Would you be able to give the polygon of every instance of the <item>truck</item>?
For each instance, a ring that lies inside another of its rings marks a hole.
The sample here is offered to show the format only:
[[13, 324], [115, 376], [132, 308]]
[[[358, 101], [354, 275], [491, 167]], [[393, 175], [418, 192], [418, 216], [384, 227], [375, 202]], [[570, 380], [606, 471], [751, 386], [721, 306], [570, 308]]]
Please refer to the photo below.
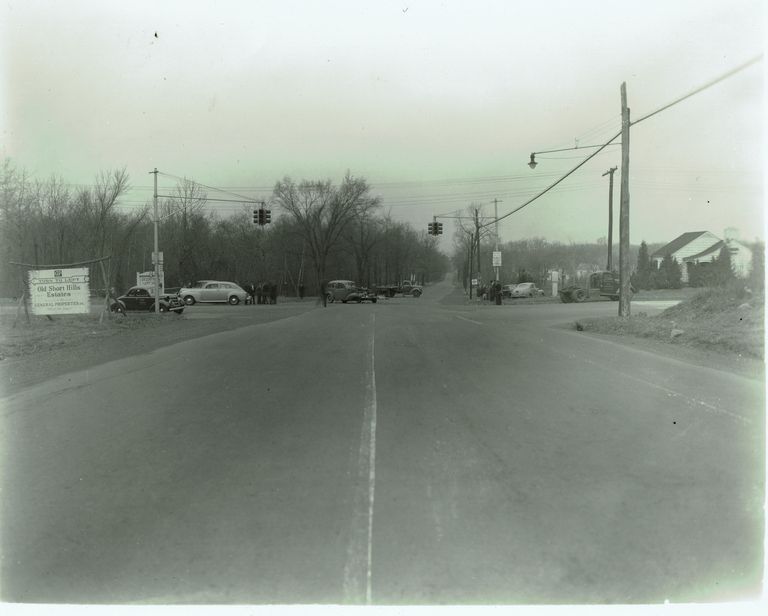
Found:
[[377, 294], [387, 297], [393, 297], [397, 294], [408, 295], [418, 298], [423, 293], [423, 287], [419, 285], [414, 284], [409, 280], [405, 280], [400, 283], [389, 285], [377, 285], [376, 290]]
[[[559, 295], [562, 302], [567, 303], [594, 300], [606, 297], [613, 301], [618, 301], [620, 292], [619, 276], [617, 272], [607, 271], [599, 271], [589, 275], [586, 285], [580, 285], [576, 284], [566, 286], [559, 291]], [[634, 293], [635, 289], [630, 285], [630, 292]]]

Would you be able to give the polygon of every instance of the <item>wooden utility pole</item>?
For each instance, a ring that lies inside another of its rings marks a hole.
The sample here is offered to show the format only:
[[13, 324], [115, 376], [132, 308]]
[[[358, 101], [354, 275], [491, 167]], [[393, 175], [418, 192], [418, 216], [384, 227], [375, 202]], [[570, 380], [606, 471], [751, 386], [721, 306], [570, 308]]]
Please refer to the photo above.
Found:
[[[499, 200], [494, 198], [494, 211], [495, 233], [495, 252], [499, 252], [499, 227], [498, 212], [497, 205]], [[495, 279], [498, 283], [499, 279], [500, 267], [495, 265]]]
[[613, 222], [613, 189], [614, 173], [617, 169], [617, 167], [612, 167], [601, 176], [609, 175], [609, 194], [608, 217], [608, 237], [607, 241], [608, 245], [607, 264], [607, 271], [613, 271], [612, 262], [612, 244]]
[[475, 207], [474, 219], [475, 217], [475, 231], [476, 253], [476, 262], [478, 270], [478, 288], [481, 272], [480, 245], [480, 237], [479, 214], [479, 210]]
[[158, 202], [157, 179], [158, 170], [155, 168], [150, 173], [154, 175], [154, 193], [153, 197], [154, 209], [154, 240], [153, 244], [154, 266], [154, 280], [155, 284], [154, 295], [154, 313], [159, 316], [159, 303], [160, 289], [159, 266], [158, 227]]
[[472, 291], [473, 269], [473, 256], [475, 244], [474, 239], [474, 234], [470, 232], [469, 253], [469, 262], [468, 266], [469, 282], [469, 299], [472, 300]]
[[626, 82], [622, 82], [621, 87], [622, 127], [621, 135], [622, 139], [621, 147], [622, 153], [620, 215], [620, 243], [619, 247], [620, 283], [619, 317], [630, 317], [630, 278], [629, 245], [630, 234], [629, 223], [630, 198], [629, 193], [629, 157], [630, 135], [630, 110], [627, 104]]

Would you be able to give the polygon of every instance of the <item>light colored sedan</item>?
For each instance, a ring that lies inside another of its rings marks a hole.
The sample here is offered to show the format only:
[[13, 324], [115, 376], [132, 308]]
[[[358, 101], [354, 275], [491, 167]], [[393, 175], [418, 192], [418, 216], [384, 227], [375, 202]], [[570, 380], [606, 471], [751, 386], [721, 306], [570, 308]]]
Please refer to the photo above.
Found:
[[513, 296], [513, 292], [514, 290], [517, 285], [515, 284], [506, 284], [502, 286], [502, 297], [504, 297], [508, 298]]
[[536, 287], [534, 283], [527, 282], [525, 283], [518, 283], [512, 291], [511, 297], [531, 297], [540, 296], [544, 295], [544, 291]]
[[235, 283], [227, 281], [203, 280], [195, 282], [191, 287], [182, 287], [179, 291], [179, 296], [188, 306], [197, 303], [227, 302], [232, 305], [236, 305], [246, 300], [247, 292]]

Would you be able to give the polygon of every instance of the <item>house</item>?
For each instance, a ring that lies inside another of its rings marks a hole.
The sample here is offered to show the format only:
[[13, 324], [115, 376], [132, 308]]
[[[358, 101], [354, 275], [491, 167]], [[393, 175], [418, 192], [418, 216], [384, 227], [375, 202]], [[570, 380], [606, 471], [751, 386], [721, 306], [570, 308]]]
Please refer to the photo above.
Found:
[[689, 280], [688, 264], [711, 263], [717, 258], [723, 246], [727, 246], [731, 256], [731, 264], [735, 274], [741, 277], [746, 277], [751, 269], [752, 251], [738, 240], [738, 231], [732, 227], [724, 230], [724, 240], [707, 231], [688, 232], [683, 234], [650, 255], [654, 266], [659, 267], [666, 256], [671, 255], [680, 265], [682, 282], [686, 284]]

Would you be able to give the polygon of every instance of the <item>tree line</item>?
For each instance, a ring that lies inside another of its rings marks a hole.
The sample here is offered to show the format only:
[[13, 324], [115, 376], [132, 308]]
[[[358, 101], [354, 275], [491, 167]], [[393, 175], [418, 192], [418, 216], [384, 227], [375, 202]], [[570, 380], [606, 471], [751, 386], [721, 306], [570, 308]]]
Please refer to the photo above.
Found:
[[[371, 196], [367, 180], [347, 174], [338, 186], [328, 180], [296, 182], [287, 177], [277, 182], [267, 207], [275, 209], [274, 223], [263, 226], [253, 224], [252, 205], [244, 205], [241, 211], [225, 217], [211, 211], [207, 193], [199, 184], [189, 180], [178, 181], [171, 198], [159, 200], [159, 246], [164, 258], [165, 286], [181, 286], [198, 279], [222, 279], [244, 284], [269, 282], [280, 285], [282, 294], [298, 294], [301, 286], [312, 294], [326, 278], [350, 279], [366, 286], [412, 278], [423, 284], [443, 277], [449, 266], [448, 258], [439, 251], [436, 238], [382, 213], [381, 201]], [[40, 182], [6, 159], [0, 171], [0, 296], [15, 297], [23, 290], [23, 269], [10, 263], [64, 265], [109, 256], [107, 269], [109, 284], [120, 292], [135, 284], [137, 272], [152, 270], [154, 223], [151, 203], [127, 212], [121, 205], [130, 188], [130, 178], [125, 169], [98, 172], [90, 186], [73, 186], [56, 177]], [[103, 287], [99, 271], [91, 269], [91, 289]]]

